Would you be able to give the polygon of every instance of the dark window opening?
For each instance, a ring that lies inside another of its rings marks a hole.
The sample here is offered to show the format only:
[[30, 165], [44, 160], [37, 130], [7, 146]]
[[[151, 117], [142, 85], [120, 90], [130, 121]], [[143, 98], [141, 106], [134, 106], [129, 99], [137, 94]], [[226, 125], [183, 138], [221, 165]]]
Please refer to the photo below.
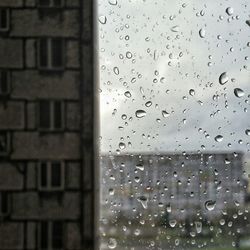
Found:
[[0, 155], [4, 155], [9, 153], [9, 143], [8, 139], [9, 139], [7, 132], [0, 132]]
[[3, 31], [8, 31], [9, 29], [9, 10], [4, 8], [1, 8], [0, 11], [0, 31], [5, 32]]
[[40, 249], [46, 250], [47, 248], [48, 250], [48, 222], [41, 222], [40, 238]]
[[40, 107], [39, 114], [39, 127], [42, 129], [50, 129], [51, 125], [51, 121], [50, 116], [51, 111], [50, 102], [48, 101], [40, 101], [39, 109]]
[[62, 249], [63, 247], [63, 229], [62, 222], [54, 222], [52, 225], [52, 249]]
[[51, 167], [51, 186], [54, 187], [60, 187], [61, 185], [61, 163], [59, 162], [52, 162]]
[[10, 92], [10, 84], [8, 71], [4, 70], [1, 70], [0, 73], [0, 95], [4, 96], [9, 94]]
[[9, 213], [9, 203], [8, 194], [5, 192], [1, 192], [0, 195], [0, 209], [1, 209], [0, 213], [1, 215], [5, 215]]

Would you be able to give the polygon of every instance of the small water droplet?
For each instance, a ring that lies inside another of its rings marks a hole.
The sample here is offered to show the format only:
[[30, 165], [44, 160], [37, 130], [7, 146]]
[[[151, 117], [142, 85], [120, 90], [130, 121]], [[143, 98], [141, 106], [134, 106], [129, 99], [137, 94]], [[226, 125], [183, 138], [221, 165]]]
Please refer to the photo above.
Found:
[[162, 112], [162, 116], [165, 118], [170, 116], [170, 115], [167, 111], [163, 110]]
[[202, 38], [204, 38], [206, 34], [206, 32], [204, 28], [203, 28], [199, 30], [199, 36]]
[[177, 24], [175, 27], [174, 25], [171, 29], [172, 32], [179, 32], [179, 26]]
[[116, 239], [112, 238], [111, 237], [108, 241], [108, 248], [111, 249], [115, 249], [117, 247], [117, 243]]
[[226, 72], [224, 72], [220, 75], [219, 79], [219, 83], [222, 85], [223, 85], [229, 81], [229, 78]]
[[223, 136], [222, 135], [218, 135], [214, 138], [216, 142], [222, 142], [223, 140]]
[[245, 132], [245, 134], [249, 136], [250, 134], [250, 129], [246, 129]]
[[249, 27], [250, 25], [250, 20], [246, 20], [246, 23]]
[[117, 5], [118, 1], [117, 3], [117, 0], [109, 0], [109, 4], [111, 5], [115, 5], [113, 6]]
[[127, 91], [123, 94], [127, 97], [130, 98], [132, 96], [130, 92], [131, 91]]
[[142, 164], [137, 164], [136, 167], [136, 169], [140, 169], [138, 170], [144, 171], [144, 165]]
[[119, 75], [119, 68], [118, 67], [114, 67], [113, 70], [116, 75]]
[[106, 24], [107, 20], [107, 17], [103, 15], [99, 16], [99, 22], [102, 24]]
[[126, 148], [126, 144], [122, 142], [119, 143], [119, 148], [122, 150]]
[[190, 89], [189, 92], [190, 95], [193, 96], [195, 95], [195, 90], [194, 89]]
[[145, 210], [146, 208], [147, 210], [148, 204], [147, 205], [148, 202], [148, 198], [145, 196], [141, 196], [137, 198], [137, 201], [139, 201]]
[[172, 228], [175, 227], [175, 226], [177, 222], [176, 220], [171, 220], [170, 219], [169, 224]]
[[145, 105], [146, 107], [150, 107], [152, 104], [152, 102], [150, 101], [146, 102]]
[[201, 233], [202, 229], [202, 223], [200, 222], [195, 222], [195, 224], [196, 230], [198, 234]]
[[146, 116], [146, 111], [142, 110], [137, 110], [135, 113], [136, 117], [138, 118], [142, 118]]
[[243, 90], [239, 88], [235, 88], [234, 91], [235, 96], [239, 98], [240, 98], [244, 96], [244, 91]]
[[230, 16], [233, 14], [234, 10], [232, 7], [228, 7], [226, 10], [226, 13]]
[[209, 211], [210, 211], [214, 210], [216, 203], [215, 201], [209, 200], [205, 202], [205, 208]]

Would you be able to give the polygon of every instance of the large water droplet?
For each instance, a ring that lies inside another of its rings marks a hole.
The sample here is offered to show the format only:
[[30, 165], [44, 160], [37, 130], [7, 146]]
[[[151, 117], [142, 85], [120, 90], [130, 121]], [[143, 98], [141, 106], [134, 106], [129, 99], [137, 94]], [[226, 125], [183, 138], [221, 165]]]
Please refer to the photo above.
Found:
[[219, 83], [222, 85], [223, 85], [229, 81], [229, 77], [228, 77], [226, 72], [224, 72], [220, 75], [219, 79]]
[[250, 20], [246, 20], [246, 23], [249, 27], [250, 25]]
[[142, 118], [146, 116], [146, 111], [142, 110], [137, 110], [135, 113], [136, 117], [138, 118]]
[[204, 38], [206, 34], [206, 33], [204, 28], [203, 28], [199, 30], [199, 36], [202, 38]]
[[228, 7], [226, 10], [226, 13], [230, 16], [233, 14], [234, 10], [232, 7]]
[[175, 226], [177, 222], [176, 220], [171, 220], [170, 219], [169, 224], [172, 228], [175, 227]]
[[218, 135], [214, 138], [216, 142], [222, 142], [223, 140], [223, 136], [222, 135]]
[[195, 222], [195, 224], [196, 230], [198, 234], [201, 233], [202, 229], [202, 223], [200, 222]]
[[152, 104], [152, 102], [150, 101], [146, 102], [145, 105], [146, 107], [150, 107]]
[[209, 200], [205, 202], [205, 208], [209, 211], [210, 211], [214, 210], [216, 203], [215, 201]]
[[117, 0], [109, 0], [109, 4], [112, 5], [117, 5]]
[[141, 196], [137, 198], [137, 201], [139, 201], [145, 210], [146, 208], [147, 210], [148, 204], [148, 198], [145, 196]]
[[108, 248], [111, 249], [115, 249], [117, 247], [117, 243], [116, 239], [112, 238], [111, 237], [108, 241]]
[[240, 98], [244, 96], [244, 91], [243, 90], [239, 88], [235, 88], [234, 91], [235, 96], [239, 98]]

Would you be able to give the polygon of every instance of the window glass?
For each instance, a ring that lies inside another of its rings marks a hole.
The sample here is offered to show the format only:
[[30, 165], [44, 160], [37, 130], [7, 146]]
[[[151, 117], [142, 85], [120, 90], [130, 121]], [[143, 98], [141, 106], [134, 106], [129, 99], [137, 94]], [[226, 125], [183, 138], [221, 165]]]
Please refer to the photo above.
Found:
[[62, 249], [63, 247], [63, 231], [62, 222], [54, 222], [52, 226], [53, 226], [52, 229], [52, 249]]
[[250, 92], [249, 77], [250, 29], [249, 4], [246, 0], [194, 1], [98, 0], [98, 40], [100, 111], [100, 197], [101, 201], [100, 214], [100, 249], [221, 249], [250, 248], [249, 185], [250, 167], [249, 140], [250, 136], [249, 103]]
[[50, 118], [51, 110], [50, 101], [46, 101], [44, 100], [39, 102], [39, 127], [45, 129], [49, 129], [51, 124], [51, 116]]
[[51, 186], [54, 187], [60, 187], [61, 185], [61, 180], [62, 176], [61, 171], [61, 163], [59, 162], [52, 162], [51, 165]]
[[0, 32], [1, 30], [3, 31], [7, 31], [9, 27], [9, 13], [8, 11], [10, 10], [2, 8], [1, 10], [0, 8]]
[[59, 101], [55, 101], [54, 104], [54, 127], [58, 129], [62, 128], [62, 103]]
[[52, 66], [56, 68], [57, 67], [62, 67], [63, 65], [63, 41], [61, 39], [57, 38], [51, 40], [52, 58]]

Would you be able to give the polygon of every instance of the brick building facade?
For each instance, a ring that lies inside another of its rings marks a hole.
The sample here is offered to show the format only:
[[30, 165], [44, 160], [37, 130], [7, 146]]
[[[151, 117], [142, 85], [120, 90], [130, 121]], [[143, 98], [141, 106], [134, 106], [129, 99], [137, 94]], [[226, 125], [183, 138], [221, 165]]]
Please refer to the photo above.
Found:
[[0, 249], [93, 249], [93, 205], [93, 127], [92, 30], [92, 0], [0, 0], [0, 7]]

